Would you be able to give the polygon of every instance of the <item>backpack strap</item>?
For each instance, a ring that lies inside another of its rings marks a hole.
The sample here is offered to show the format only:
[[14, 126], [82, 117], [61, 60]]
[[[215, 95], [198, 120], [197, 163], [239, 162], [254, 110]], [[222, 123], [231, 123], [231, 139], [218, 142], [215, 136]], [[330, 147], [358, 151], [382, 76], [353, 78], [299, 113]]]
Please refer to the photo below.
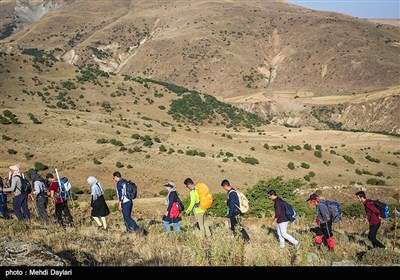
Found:
[[[19, 177], [21, 183], [21, 187], [23, 185], [22, 176], [18, 175], [13, 176], [15, 177]], [[14, 190], [13, 191], [14, 193], [17, 188], [19, 190], [22, 195], [22, 192], [23, 194], [22, 189], [18, 188], [16, 183]], [[12, 182], [12, 177], [11, 180]]]

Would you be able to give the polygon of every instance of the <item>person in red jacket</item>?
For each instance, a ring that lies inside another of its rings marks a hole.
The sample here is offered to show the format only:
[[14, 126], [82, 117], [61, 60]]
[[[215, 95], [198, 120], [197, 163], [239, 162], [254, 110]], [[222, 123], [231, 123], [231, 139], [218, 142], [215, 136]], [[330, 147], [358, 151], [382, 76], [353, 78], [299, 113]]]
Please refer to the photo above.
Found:
[[386, 248], [384, 244], [383, 244], [376, 238], [377, 232], [381, 224], [381, 220], [380, 213], [379, 209], [377, 208], [371, 200], [367, 199], [364, 191], [360, 191], [355, 194], [358, 200], [363, 203], [364, 206], [366, 211], [367, 218], [369, 225], [369, 230], [368, 239], [371, 241], [374, 248], [376, 247], [381, 248]]

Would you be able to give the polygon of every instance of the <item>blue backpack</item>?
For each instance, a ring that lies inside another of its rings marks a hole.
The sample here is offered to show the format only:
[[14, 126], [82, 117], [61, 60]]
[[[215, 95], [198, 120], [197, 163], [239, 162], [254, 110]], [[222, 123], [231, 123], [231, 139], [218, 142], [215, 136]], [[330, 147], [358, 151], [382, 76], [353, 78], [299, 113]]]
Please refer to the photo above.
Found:
[[390, 214], [389, 206], [385, 203], [381, 201], [377, 200], [372, 200], [372, 201], [377, 209], [379, 209], [380, 213], [380, 217], [384, 219], [385, 219], [389, 218]]
[[292, 222], [297, 218], [297, 214], [293, 207], [290, 204], [285, 201], [284, 202], [285, 214], [289, 221]]
[[69, 198], [70, 194], [69, 192], [71, 188], [71, 184], [68, 179], [67, 177], [64, 177], [60, 179], [60, 185], [59, 183], [60, 189], [59, 187], [58, 197], [62, 198], [64, 200]]
[[336, 223], [341, 222], [342, 218], [342, 214], [341, 210], [340, 205], [339, 203], [335, 201], [326, 200], [320, 200], [328, 206], [330, 217], [333, 223]]
[[137, 187], [135, 183], [129, 180], [130, 181], [127, 181], [125, 185], [126, 187], [126, 197], [130, 200], [135, 199], [137, 196]]

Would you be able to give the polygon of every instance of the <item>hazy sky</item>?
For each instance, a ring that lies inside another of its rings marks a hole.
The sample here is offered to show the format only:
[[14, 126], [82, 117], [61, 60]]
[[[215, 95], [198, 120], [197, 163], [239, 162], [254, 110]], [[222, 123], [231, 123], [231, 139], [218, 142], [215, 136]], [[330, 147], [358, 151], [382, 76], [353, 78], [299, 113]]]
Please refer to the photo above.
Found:
[[329, 11], [333, 11], [360, 18], [395, 18], [400, 19], [400, 0], [286, 0], [286, 1], [297, 5], [316, 10]]

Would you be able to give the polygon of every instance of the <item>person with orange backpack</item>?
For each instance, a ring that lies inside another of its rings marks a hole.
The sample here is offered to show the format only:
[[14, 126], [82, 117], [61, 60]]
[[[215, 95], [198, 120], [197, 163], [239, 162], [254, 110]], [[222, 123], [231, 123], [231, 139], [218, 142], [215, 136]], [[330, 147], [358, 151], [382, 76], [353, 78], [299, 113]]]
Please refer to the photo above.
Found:
[[[212, 202], [212, 198], [211, 193], [207, 192], [208, 188], [204, 183], [199, 183], [196, 186], [191, 178], [187, 178], [184, 180], [184, 184], [190, 191], [190, 204], [185, 213], [188, 215], [193, 211], [195, 218], [200, 230], [200, 234], [202, 238], [211, 236], [211, 233], [207, 223], [205, 221], [205, 213], [208, 208], [211, 207]], [[201, 197], [205, 198], [201, 200]], [[203, 193], [205, 194], [203, 197]], [[201, 191], [201, 196], [200, 194]], [[211, 200], [210, 198], [211, 195]]]

